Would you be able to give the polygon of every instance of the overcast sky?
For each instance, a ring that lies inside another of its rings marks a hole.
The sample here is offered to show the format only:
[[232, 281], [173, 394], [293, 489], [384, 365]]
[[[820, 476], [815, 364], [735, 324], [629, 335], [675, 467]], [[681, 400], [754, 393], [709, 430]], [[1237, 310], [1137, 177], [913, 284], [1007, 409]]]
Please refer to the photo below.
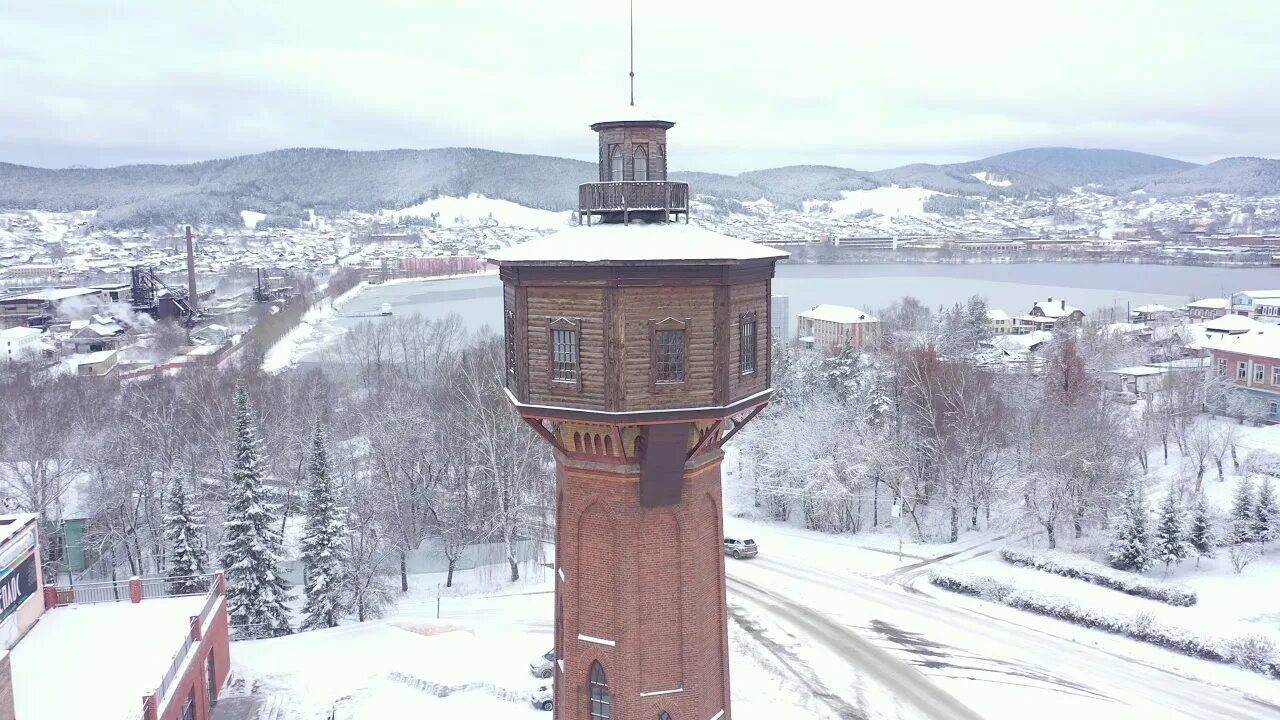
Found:
[[[636, 0], [637, 107], [678, 123], [670, 137], [673, 168], [732, 172], [803, 162], [873, 170], [914, 162], [952, 162], [1030, 146], [1117, 147], [1203, 162], [1234, 155], [1280, 156], [1280, 3], [1273, 0], [1052, 0], [912, 2], [905, 0]], [[618, 115], [627, 98], [627, 0], [231, 0], [180, 2], [169, 0], [0, 0], [0, 161], [51, 167], [182, 162], [298, 146], [368, 149], [467, 146], [591, 159], [596, 152], [586, 124]]]

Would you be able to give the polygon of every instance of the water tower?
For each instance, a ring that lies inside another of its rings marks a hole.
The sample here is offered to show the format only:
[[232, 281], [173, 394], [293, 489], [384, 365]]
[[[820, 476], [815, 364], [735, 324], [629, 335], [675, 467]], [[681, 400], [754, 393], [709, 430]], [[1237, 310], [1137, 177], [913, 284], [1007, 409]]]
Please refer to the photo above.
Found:
[[590, 126], [599, 134], [600, 180], [580, 186], [580, 225], [494, 253], [505, 292], [505, 386], [516, 411], [554, 448], [557, 469], [554, 705], [557, 720], [718, 720], [731, 717], [724, 575], [721, 480], [722, 445], [763, 408], [770, 397], [770, 295], [775, 262], [787, 253], [688, 224], [688, 185], [667, 180], [666, 133], [675, 123], [636, 116], [632, 107], [621, 117]]

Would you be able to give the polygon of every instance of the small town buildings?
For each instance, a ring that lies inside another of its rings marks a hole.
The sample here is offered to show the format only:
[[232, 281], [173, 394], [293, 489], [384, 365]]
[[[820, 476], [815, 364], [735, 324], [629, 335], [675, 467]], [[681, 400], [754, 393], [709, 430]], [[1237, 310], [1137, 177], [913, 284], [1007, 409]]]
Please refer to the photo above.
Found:
[[76, 375], [82, 377], [100, 379], [113, 379], [118, 377], [118, 353], [114, 350], [105, 350], [87, 354], [80, 358], [76, 366]]
[[1200, 321], [1218, 318], [1230, 313], [1230, 298], [1204, 298], [1187, 303], [1184, 307], [1188, 317], [1193, 321]]
[[1066, 304], [1065, 300], [1049, 298], [1045, 301], [1034, 303], [1029, 314], [1014, 319], [1013, 328], [1014, 334], [1023, 334], [1036, 330], [1052, 330], [1058, 327], [1070, 325], [1079, 325], [1085, 314], [1078, 308]]
[[770, 309], [771, 337], [777, 341], [787, 344], [791, 336], [789, 332], [789, 297], [782, 295], [771, 295], [770, 302]]
[[65, 342], [71, 352], [84, 353], [98, 352], [117, 349], [125, 334], [125, 329], [112, 318], [95, 315], [93, 319], [86, 321], [72, 321], [70, 328], [71, 333]]
[[[41, 550], [35, 514], [0, 516], [0, 639], [0, 720], [65, 720], [69, 718], [121, 718], [158, 720], [207, 719], [230, 670], [230, 654], [224, 578], [221, 574], [196, 579], [204, 588], [189, 594], [179, 592], [167, 577], [65, 586], [45, 585], [41, 570]], [[77, 675], [73, 687], [51, 693], [51, 682], [106, 651], [110, 661], [92, 663], [92, 669]]]
[[1262, 329], [1236, 334], [1219, 334], [1205, 341], [1204, 345], [1209, 350], [1213, 370], [1219, 378], [1234, 385], [1238, 391], [1258, 401], [1263, 412], [1263, 419], [1271, 423], [1280, 422], [1280, 328], [1264, 325]]
[[98, 290], [90, 288], [59, 288], [15, 295], [0, 298], [0, 329], [21, 326], [43, 327], [48, 325], [56, 314], [60, 305], [73, 300], [93, 306], [100, 304], [105, 296]]
[[1280, 299], [1267, 299], [1254, 302], [1254, 311], [1252, 317], [1256, 320], [1271, 324], [1280, 324]]
[[897, 244], [894, 236], [847, 236], [845, 237], [837, 237], [832, 241], [836, 246], [854, 248], [868, 250], [895, 250]]
[[954, 238], [944, 242], [943, 247], [952, 251], [989, 253], [1000, 252], [1019, 252], [1027, 250], [1027, 243], [1022, 240], [1003, 238]]
[[1011, 334], [1013, 330], [1013, 323], [1012, 319], [1007, 313], [1002, 310], [997, 310], [993, 309], [988, 311], [987, 315], [990, 323], [991, 333], [999, 335]]
[[38, 354], [41, 347], [42, 332], [39, 328], [21, 327], [8, 328], [0, 331], [0, 362], [18, 362], [30, 359]]
[[1231, 312], [1240, 315], [1253, 316], [1255, 312], [1255, 304], [1261, 301], [1280, 301], [1280, 288], [1271, 290], [1244, 290], [1234, 293], [1231, 297]]
[[879, 320], [859, 309], [845, 306], [822, 304], [797, 314], [797, 335], [801, 346], [817, 348], [828, 354], [837, 354], [846, 346], [863, 347], [878, 334]]
[[1134, 321], [1140, 323], [1148, 323], [1170, 321], [1177, 315], [1177, 309], [1159, 304], [1148, 304], [1132, 309], [1131, 314]]

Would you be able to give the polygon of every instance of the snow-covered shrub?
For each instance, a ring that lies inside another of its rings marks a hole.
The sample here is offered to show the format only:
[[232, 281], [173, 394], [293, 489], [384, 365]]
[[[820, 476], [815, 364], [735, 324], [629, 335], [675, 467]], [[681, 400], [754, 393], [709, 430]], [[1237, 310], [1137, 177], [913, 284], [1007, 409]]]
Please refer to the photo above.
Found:
[[1231, 562], [1234, 573], [1238, 574], [1242, 573], [1243, 569], [1260, 557], [1261, 553], [1257, 545], [1247, 542], [1232, 544], [1229, 548], [1229, 558]]
[[1250, 453], [1245, 464], [1245, 471], [1248, 473], [1264, 475], [1280, 478], [1280, 453], [1264, 450], [1256, 450]]
[[1057, 552], [1034, 553], [1006, 548], [999, 553], [1006, 562], [1098, 585], [1131, 595], [1155, 600], [1171, 605], [1187, 607], [1197, 604], [1197, 595], [1194, 590], [1180, 585], [1152, 580], [1110, 568], [1088, 560]]
[[1265, 638], [1246, 636], [1229, 640], [1199, 634], [1189, 629], [1164, 625], [1147, 612], [1131, 616], [1110, 614], [1104, 610], [1082, 607], [1068, 599], [1015, 588], [997, 579], [954, 570], [935, 570], [928, 575], [931, 583], [947, 590], [1001, 603], [1014, 608], [1143, 641], [1185, 654], [1206, 659], [1235, 664], [1280, 679], [1280, 664], [1273, 648]]
[[1240, 666], [1253, 671], [1266, 674], [1276, 674], [1280, 667], [1280, 655], [1273, 641], [1265, 636], [1253, 635], [1246, 635], [1229, 640], [1226, 646], [1232, 662]]

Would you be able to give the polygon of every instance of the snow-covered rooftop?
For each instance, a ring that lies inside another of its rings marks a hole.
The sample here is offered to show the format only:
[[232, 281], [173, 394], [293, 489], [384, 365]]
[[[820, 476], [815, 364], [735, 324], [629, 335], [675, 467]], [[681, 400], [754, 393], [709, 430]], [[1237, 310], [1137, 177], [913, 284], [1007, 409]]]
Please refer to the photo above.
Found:
[[727, 236], [691, 224], [675, 223], [633, 223], [626, 224], [579, 225], [494, 252], [486, 259], [500, 264], [637, 263], [653, 263], [666, 264], [690, 262], [707, 263], [762, 259], [777, 259], [788, 257], [789, 253], [760, 244]]
[[1186, 308], [1213, 309], [1224, 309], [1230, 306], [1230, 300], [1227, 298], [1205, 298], [1187, 303]]
[[1160, 304], [1150, 304], [1137, 307], [1132, 310], [1135, 313], [1144, 313], [1148, 314], [1155, 313], [1169, 313], [1176, 312], [1176, 309]]
[[7, 300], [37, 301], [41, 300], [55, 302], [74, 297], [96, 294], [98, 290], [83, 288], [60, 288], [47, 290], [6, 298]]
[[861, 310], [852, 307], [826, 304], [821, 304], [798, 314], [799, 317], [845, 324], [868, 323], [878, 322], [878, 319]]
[[1164, 374], [1170, 369], [1147, 366], [1133, 366], [1129, 367], [1120, 368], [1109, 371], [1111, 374], [1137, 377]]
[[1065, 317], [1079, 311], [1079, 308], [1067, 304], [1063, 301], [1058, 301], [1051, 300], [1035, 303], [1033, 310], [1038, 308], [1045, 317], [1052, 318], [1058, 318]]
[[0, 516], [0, 546], [7, 542], [19, 531], [28, 526], [29, 523], [39, 518], [39, 514], [27, 513]]
[[[15, 716], [24, 720], [65, 720], [71, 718], [122, 718], [141, 707], [142, 696], [154, 692], [190, 630], [190, 616], [199, 615], [206, 599], [203, 595], [177, 598], [151, 599], [136, 604], [125, 602], [71, 605], [50, 610], [10, 652]], [[70, 691], [67, 682], [73, 682], [74, 690]], [[67, 674], [74, 671], [73, 681]]]
[[1209, 349], [1275, 359], [1280, 359], [1280, 328], [1259, 324], [1264, 329], [1240, 334], [1223, 334], [1209, 335], [1200, 343], [1201, 347]]
[[1207, 333], [1218, 333], [1241, 334], [1253, 331], [1265, 325], [1247, 316], [1232, 314], [1228, 314], [1208, 321], [1201, 326]]
[[0, 330], [0, 340], [17, 341], [39, 335], [43, 332], [38, 328], [26, 327], [14, 327], [3, 330]]
[[988, 320], [1005, 322], [1010, 320], [1010, 316], [1005, 311], [997, 309], [992, 309], [987, 312]]

